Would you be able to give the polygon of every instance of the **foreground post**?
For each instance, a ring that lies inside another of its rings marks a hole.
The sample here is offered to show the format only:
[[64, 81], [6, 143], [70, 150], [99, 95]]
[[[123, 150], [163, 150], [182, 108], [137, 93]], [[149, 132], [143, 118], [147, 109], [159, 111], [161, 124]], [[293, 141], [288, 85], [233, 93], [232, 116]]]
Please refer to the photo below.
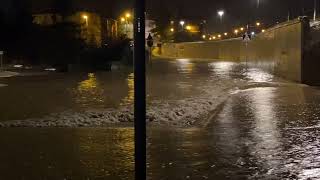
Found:
[[135, 180], [146, 180], [146, 93], [145, 56], [145, 0], [135, 0], [134, 5], [134, 106], [134, 110], [135, 146]]

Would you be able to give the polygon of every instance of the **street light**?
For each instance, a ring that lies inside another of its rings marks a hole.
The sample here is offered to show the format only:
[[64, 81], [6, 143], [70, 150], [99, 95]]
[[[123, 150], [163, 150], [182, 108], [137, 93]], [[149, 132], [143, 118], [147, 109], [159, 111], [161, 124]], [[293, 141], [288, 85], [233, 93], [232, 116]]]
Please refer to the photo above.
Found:
[[121, 22], [125, 22], [125, 18], [122, 17], [121, 20]]
[[229, 33], [225, 32], [224, 35], [227, 36], [228, 34]]
[[171, 28], [170, 31], [173, 32], [174, 32], [174, 28]]
[[262, 24], [260, 22], [256, 22], [256, 26], [260, 26]]
[[264, 33], [265, 32], [265, 28], [264, 30], [263, 28], [261, 32]]
[[88, 16], [87, 15], [83, 15], [82, 17], [85, 21], [86, 22], [86, 26], [88, 26]]
[[131, 16], [131, 14], [130, 13], [126, 13], [126, 18], [130, 18]]
[[192, 28], [189, 24], [188, 26], [187, 24], [186, 29], [190, 31]]
[[242, 27], [239, 29], [242, 31], [244, 31], [244, 28]]
[[237, 36], [239, 32], [239, 30], [237, 29], [235, 29], [234, 32]]
[[183, 27], [185, 23], [185, 21], [180, 21], [180, 25]]
[[218, 13], [219, 18], [220, 17], [221, 22], [222, 22], [222, 18], [225, 12], [223, 10], [219, 10]]
[[205, 39], [206, 37], [206, 35], [202, 35], [202, 38]]

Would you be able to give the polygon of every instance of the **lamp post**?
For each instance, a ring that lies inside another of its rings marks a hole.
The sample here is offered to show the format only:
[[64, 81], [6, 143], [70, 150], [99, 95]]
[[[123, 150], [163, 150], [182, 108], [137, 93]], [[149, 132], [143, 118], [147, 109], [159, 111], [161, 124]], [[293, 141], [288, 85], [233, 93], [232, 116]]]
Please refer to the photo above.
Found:
[[317, 11], [317, 0], [314, 0], [314, 9], [313, 20], [316, 21]]
[[222, 19], [225, 12], [223, 10], [219, 10], [218, 12], [218, 16], [220, 17], [221, 24], [222, 23]]
[[131, 14], [130, 13], [126, 13], [125, 16], [124, 20], [125, 18], [125, 27], [126, 35], [129, 36], [129, 19], [131, 16]]
[[257, 0], [257, 9], [259, 9], [260, 5], [260, 0]]
[[88, 16], [86, 15], [84, 15], [82, 16], [85, 21], [87, 27], [88, 25]]
[[180, 25], [182, 26], [182, 32], [184, 28], [185, 21], [180, 21]]

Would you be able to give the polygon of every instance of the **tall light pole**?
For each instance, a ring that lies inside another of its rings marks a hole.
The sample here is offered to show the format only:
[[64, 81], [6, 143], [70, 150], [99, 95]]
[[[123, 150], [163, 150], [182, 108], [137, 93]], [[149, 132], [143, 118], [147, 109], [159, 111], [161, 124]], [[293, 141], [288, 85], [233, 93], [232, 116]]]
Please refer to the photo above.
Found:
[[316, 21], [317, 11], [317, 0], [314, 0], [314, 11], [313, 20]]
[[135, 154], [134, 152], [135, 160], [135, 180], [146, 180], [146, 68], [145, 45], [146, 45], [145, 38], [145, 0], [134, 0], [134, 124]]
[[181, 20], [183, 21], [180, 21], [180, 25], [182, 26], [182, 30], [183, 32], [184, 28], [185, 21]]
[[218, 15], [220, 18], [221, 24], [222, 22], [223, 15], [226, 13], [222, 10], [220, 10], [216, 13], [218, 13]]
[[88, 25], [88, 16], [86, 15], [83, 15], [82, 17], [85, 21], [87, 27]]

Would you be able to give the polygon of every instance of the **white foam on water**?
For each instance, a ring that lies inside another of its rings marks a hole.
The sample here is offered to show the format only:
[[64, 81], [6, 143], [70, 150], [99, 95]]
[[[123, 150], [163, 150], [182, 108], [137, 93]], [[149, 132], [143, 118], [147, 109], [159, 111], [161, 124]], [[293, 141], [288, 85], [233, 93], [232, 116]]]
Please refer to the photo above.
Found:
[[[179, 100], [161, 100], [149, 102], [147, 109], [147, 122], [154, 124], [176, 126], [189, 126], [200, 125], [204, 124], [212, 111], [213, 111], [231, 95], [231, 91], [230, 90], [239, 85], [237, 81], [230, 81], [221, 83], [217, 82], [214, 87], [203, 87], [203, 93], [199, 95], [186, 98]], [[102, 126], [110, 124], [125, 123], [132, 123], [134, 119], [133, 108], [131, 105], [117, 109], [87, 110], [83, 112], [76, 112], [68, 111], [60, 113], [52, 114], [42, 118], [36, 119], [18, 120], [3, 122], [0, 123], [0, 127], [91, 127]]]
[[20, 74], [16, 72], [6, 71], [0, 71], [0, 78], [4, 78], [11, 77], [19, 75]]

